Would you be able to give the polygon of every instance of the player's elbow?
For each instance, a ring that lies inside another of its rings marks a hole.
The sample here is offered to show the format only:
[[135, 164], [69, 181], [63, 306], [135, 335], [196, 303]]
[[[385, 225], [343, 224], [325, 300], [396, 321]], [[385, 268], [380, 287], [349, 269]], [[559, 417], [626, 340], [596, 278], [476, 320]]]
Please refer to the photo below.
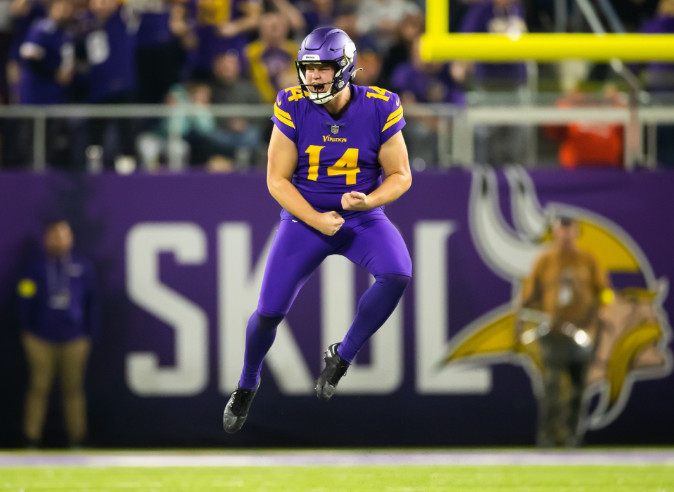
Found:
[[278, 188], [277, 180], [273, 178], [269, 177], [267, 179], [267, 187], [270, 194], [274, 195], [275, 190]]
[[402, 193], [400, 194], [407, 192], [411, 186], [412, 182], [412, 176], [410, 171], [409, 170], [400, 174], [401, 178], [400, 180], [401, 182]]
[[411, 172], [407, 172], [405, 178], [405, 191], [409, 190], [412, 184], [412, 176]]
[[283, 186], [283, 182], [286, 181], [285, 178], [281, 178], [273, 176], [267, 176], [267, 186], [270, 193], [274, 198], [277, 198]]

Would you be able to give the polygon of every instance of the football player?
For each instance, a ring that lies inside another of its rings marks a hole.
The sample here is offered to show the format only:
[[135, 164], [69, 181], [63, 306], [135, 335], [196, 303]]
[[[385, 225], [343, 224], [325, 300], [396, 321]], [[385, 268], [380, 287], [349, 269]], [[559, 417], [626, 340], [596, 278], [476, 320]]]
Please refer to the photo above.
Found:
[[238, 386], [227, 403], [223, 418], [224, 429], [230, 433], [238, 431], [244, 423], [260, 384], [261, 365], [275, 338], [277, 327], [289, 310], [302, 285], [328, 255], [338, 254], [367, 269], [377, 280], [360, 299], [354, 321], [342, 342], [330, 345], [324, 355], [325, 367], [316, 383], [317, 397], [328, 401], [353, 360], [365, 343], [384, 323], [395, 309], [411, 277], [411, 260], [403, 238], [383, 212], [383, 206], [399, 198], [412, 184], [406, 146], [401, 131], [405, 124], [402, 107], [397, 95], [380, 88], [351, 85], [356, 72], [356, 48], [349, 36], [337, 28], [319, 28], [310, 33], [301, 44], [296, 63], [300, 85], [279, 92], [274, 105], [274, 127], [269, 148], [267, 184], [270, 192], [283, 208], [280, 225], [268, 258], [258, 306], [247, 324], [244, 365]]

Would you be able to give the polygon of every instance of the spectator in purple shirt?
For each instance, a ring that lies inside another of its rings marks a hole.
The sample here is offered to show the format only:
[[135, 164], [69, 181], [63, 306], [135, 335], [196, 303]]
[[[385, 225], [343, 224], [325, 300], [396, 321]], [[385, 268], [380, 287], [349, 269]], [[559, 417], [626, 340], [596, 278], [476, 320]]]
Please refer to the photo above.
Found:
[[362, 53], [367, 51], [379, 53], [379, 45], [377, 37], [373, 34], [363, 33], [359, 31], [358, 26], [359, 22], [357, 5], [345, 3], [337, 6], [334, 11], [335, 15], [333, 23], [330, 27], [334, 26], [335, 28], [343, 30], [352, 40], [356, 44], [357, 52]]
[[278, 12], [285, 17], [293, 33], [293, 37], [298, 39], [304, 37], [307, 32], [307, 21], [302, 11], [292, 2], [288, 0], [270, 0], [271, 5], [273, 8], [269, 10]]
[[[412, 57], [411, 61], [400, 64], [394, 71], [389, 86], [393, 91], [399, 94], [401, 102], [404, 107], [409, 108], [418, 103], [449, 103], [459, 105], [465, 105], [465, 96], [460, 86], [450, 77], [448, 64], [423, 62], [419, 56], [418, 39], [412, 43], [411, 49]], [[427, 117], [407, 118], [407, 125], [403, 130], [408, 146], [410, 157], [414, 169], [423, 169], [426, 162], [433, 163], [438, 162], [439, 157], [437, 153], [438, 118], [431, 115]]]
[[[448, 64], [423, 62], [418, 55], [418, 49], [413, 49], [413, 56], [412, 61], [401, 63], [393, 72], [390, 83], [392, 89], [399, 94], [403, 103], [449, 103], [461, 105], [465, 104], [465, 96], [459, 85], [450, 76]], [[418, 48], [418, 40], [412, 44]]]
[[[18, 96], [19, 104], [44, 105], [62, 104], [66, 102], [66, 87], [72, 81], [74, 66], [74, 46], [71, 32], [65, 28], [72, 18], [73, 7], [71, 0], [54, 0], [49, 9], [49, 16], [33, 23], [20, 47], [21, 65]], [[64, 120], [50, 119], [47, 123], [47, 160], [49, 164], [61, 166], [69, 164], [70, 152], [67, 126]], [[23, 121], [14, 129], [19, 133], [6, 144], [17, 148], [13, 151], [24, 163], [30, 161], [30, 140], [32, 129], [29, 122]]]
[[259, 0], [226, 0], [222, 1], [206, 0], [188, 0], [188, 6], [192, 16], [196, 21], [196, 31], [199, 41], [193, 62], [193, 78], [200, 80], [210, 80], [212, 75], [211, 70], [213, 62], [218, 55], [234, 50], [242, 53], [244, 48], [248, 41], [248, 34], [257, 29], [262, 7]]
[[[651, 92], [674, 92], [674, 63], [653, 62], [646, 65], [643, 76], [646, 89]], [[658, 6], [657, 15], [641, 27], [640, 32], [646, 34], [674, 34], [674, 0], [661, 0]], [[674, 125], [658, 125], [657, 130], [657, 154], [659, 164], [665, 167], [674, 168]]]
[[303, 14], [306, 24], [306, 31], [310, 32], [320, 27], [326, 27], [334, 25], [335, 12], [333, 0], [312, 0], [302, 5]]
[[[95, 104], [127, 104], [135, 102], [137, 85], [136, 60], [137, 36], [139, 20], [135, 12], [127, 5], [120, 5], [120, 0], [90, 0], [90, 8], [82, 44], [88, 67], [87, 77], [87, 102]], [[120, 148], [105, 153], [105, 161], [108, 166], [112, 163], [114, 154], [133, 155], [134, 126], [129, 119], [114, 120], [94, 119], [89, 122], [90, 142], [94, 145], [102, 145], [106, 130], [110, 124], [117, 131]]]
[[270, 104], [274, 102], [278, 91], [282, 89], [280, 81], [285, 73], [296, 73], [294, 61], [300, 46], [293, 41], [288, 39], [289, 27], [286, 17], [279, 13], [268, 12], [260, 17], [260, 39], [245, 46], [244, 55], [251, 79], [257, 87], [262, 97], [263, 101]]
[[[670, 92], [674, 91], [674, 64], [670, 63], [656, 62], [652, 62], [646, 65], [644, 76], [644, 80], [647, 90], [657, 92]], [[640, 30], [641, 34], [674, 34], [674, 0], [662, 0], [659, 5], [657, 15], [652, 19], [644, 23]]]
[[[522, 6], [517, 0], [481, 0], [470, 5], [469, 9], [463, 20], [460, 31], [464, 33], [490, 33], [511, 34], [515, 35], [527, 32]], [[458, 82], [464, 82], [467, 70], [474, 70], [474, 83], [486, 90], [495, 89], [500, 91], [516, 89], [526, 83], [526, 67], [520, 63], [477, 63], [473, 65], [462, 61], [454, 62], [453, 73]]]
[[86, 407], [84, 391], [84, 376], [91, 340], [95, 334], [97, 323], [97, 305], [93, 267], [88, 260], [72, 253], [73, 236], [69, 223], [60, 220], [48, 224], [45, 231], [45, 255], [34, 260], [18, 283], [19, 311], [22, 330], [22, 340], [28, 361], [30, 377], [24, 416], [24, 430], [29, 446], [37, 446], [41, 438], [46, 415], [49, 396], [54, 377], [60, 377], [66, 426], [71, 446], [79, 446], [86, 436]]
[[[465, 83], [469, 72], [473, 72], [473, 84], [476, 92], [481, 94], [483, 100], [488, 100], [489, 93], [511, 93], [515, 103], [524, 103], [527, 99], [526, 83], [527, 79], [526, 66], [521, 63], [471, 63], [464, 60], [456, 60], [451, 67], [452, 76], [458, 83]], [[528, 127], [502, 126], [476, 126], [475, 131], [475, 161], [480, 164], [499, 165], [513, 163], [524, 163], [527, 159], [527, 144], [532, 135], [532, 129]], [[481, 0], [470, 5], [461, 25], [461, 33], [494, 33], [516, 35], [527, 33], [527, 27], [524, 20], [523, 8], [518, 0]]]
[[13, 32], [11, 45], [10, 45], [6, 70], [7, 74], [7, 81], [10, 88], [10, 102], [18, 102], [18, 85], [20, 78], [20, 57], [19, 50], [27, 35], [30, 27], [34, 22], [47, 16], [46, 0], [13, 0], [10, 9], [10, 13], [13, 19], [13, 24], [12, 28]]
[[54, 0], [49, 11], [49, 17], [38, 21], [33, 24], [20, 48], [21, 66], [21, 76], [19, 84], [19, 99], [21, 104], [60, 104], [65, 102], [65, 86], [72, 80], [74, 65], [74, 48], [71, 33], [64, 28], [71, 18], [73, 9], [71, 0]]
[[84, 45], [88, 67], [88, 103], [103, 103], [132, 102], [136, 90], [137, 78], [135, 60], [139, 19], [135, 12], [126, 5], [121, 6], [119, 0], [90, 0], [90, 14], [84, 39]]
[[170, 87], [179, 82], [187, 59], [187, 52], [196, 48], [198, 44], [198, 40], [187, 20], [187, 10], [183, 4], [169, 0], [155, 0], [146, 2], [141, 14], [137, 42], [138, 102], [146, 104], [158, 104], [162, 103]]
[[[0, 81], [0, 90], [7, 99], [4, 103], [15, 104], [19, 102], [19, 84], [21, 77], [21, 61], [19, 50], [27, 35], [29, 29], [34, 22], [47, 16], [46, 0], [12, 0], [8, 12], [12, 20], [12, 31], [6, 59], [0, 55], [0, 60], [6, 60], [5, 71], [5, 77], [6, 85]], [[28, 150], [31, 136], [31, 126], [28, 120], [22, 120], [2, 119], [0, 123], [0, 138], [2, 146], [2, 158], [3, 166], [22, 166], [31, 159]]]
[[383, 72], [383, 77], [387, 80], [389, 80], [397, 66], [411, 60], [413, 46], [423, 32], [424, 26], [424, 19], [421, 15], [408, 14], [403, 18], [398, 27], [397, 42], [389, 49], [384, 61]]

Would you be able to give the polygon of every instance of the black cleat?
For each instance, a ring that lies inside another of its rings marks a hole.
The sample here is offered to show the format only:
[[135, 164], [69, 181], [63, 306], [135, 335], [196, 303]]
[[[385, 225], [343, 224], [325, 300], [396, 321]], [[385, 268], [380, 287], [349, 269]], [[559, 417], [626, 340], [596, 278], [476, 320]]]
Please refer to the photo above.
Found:
[[251, 404], [260, 386], [260, 380], [254, 390], [250, 390], [244, 389], [239, 387], [232, 393], [224, 411], [223, 420], [223, 424], [224, 430], [228, 433], [234, 433], [241, 429], [247, 418]]
[[337, 350], [340, 344], [336, 343], [329, 346], [324, 355], [325, 367], [318, 379], [316, 383], [316, 390], [318, 398], [323, 401], [328, 401], [333, 395], [340, 380], [346, 373], [350, 364], [339, 356]]

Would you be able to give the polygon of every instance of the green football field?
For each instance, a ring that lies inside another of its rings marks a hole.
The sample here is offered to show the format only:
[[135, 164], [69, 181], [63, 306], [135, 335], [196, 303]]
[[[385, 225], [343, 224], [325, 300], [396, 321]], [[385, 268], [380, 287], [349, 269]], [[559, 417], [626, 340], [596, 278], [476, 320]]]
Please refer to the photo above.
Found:
[[13, 468], [0, 470], [0, 491], [87, 491], [91, 492], [118, 491], [138, 492], [165, 491], [209, 491], [322, 492], [334, 491], [367, 492], [381, 491], [418, 492], [461, 491], [470, 492], [535, 492], [657, 492], [674, 491], [674, 468], [665, 466], [405, 466], [331, 467], [264, 467], [214, 468]]
[[344, 451], [334, 450], [198, 451], [169, 451], [5, 452], [0, 452], [0, 492], [63, 491], [96, 492], [165, 492], [255, 491], [276, 492], [429, 492], [450, 491], [475, 492], [674, 492], [674, 449], [641, 449], [560, 451], [520, 450], [374, 450]]

